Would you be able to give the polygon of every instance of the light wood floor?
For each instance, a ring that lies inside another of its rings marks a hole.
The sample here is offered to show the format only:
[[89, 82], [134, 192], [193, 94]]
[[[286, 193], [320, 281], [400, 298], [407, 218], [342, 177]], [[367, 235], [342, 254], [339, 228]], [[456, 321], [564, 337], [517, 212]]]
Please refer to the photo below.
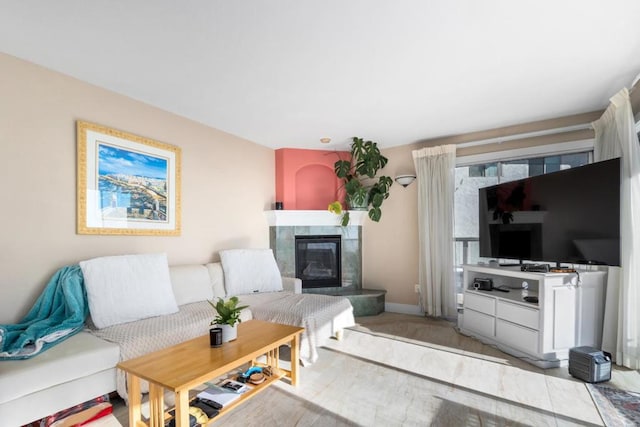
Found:
[[[512, 426], [576, 426], [603, 425], [584, 383], [571, 377], [566, 368], [543, 370], [457, 332], [453, 323], [435, 319], [390, 313], [357, 319], [358, 326], [346, 331], [343, 341], [333, 340], [320, 350], [320, 357], [317, 363], [301, 369], [301, 385], [295, 389], [282, 381], [211, 425], [230, 426], [459, 426], [507, 425]], [[640, 375], [637, 371], [615, 368], [609, 385], [640, 393]], [[126, 408], [121, 400], [114, 400], [114, 413], [123, 426], [128, 427]]]

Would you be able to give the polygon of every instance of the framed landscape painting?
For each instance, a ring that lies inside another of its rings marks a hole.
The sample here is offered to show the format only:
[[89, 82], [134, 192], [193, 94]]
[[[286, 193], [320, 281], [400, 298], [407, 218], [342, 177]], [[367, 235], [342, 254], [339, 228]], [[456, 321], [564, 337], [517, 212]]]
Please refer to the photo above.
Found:
[[77, 121], [77, 234], [157, 235], [180, 235], [180, 176], [181, 151], [178, 147], [84, 121]]

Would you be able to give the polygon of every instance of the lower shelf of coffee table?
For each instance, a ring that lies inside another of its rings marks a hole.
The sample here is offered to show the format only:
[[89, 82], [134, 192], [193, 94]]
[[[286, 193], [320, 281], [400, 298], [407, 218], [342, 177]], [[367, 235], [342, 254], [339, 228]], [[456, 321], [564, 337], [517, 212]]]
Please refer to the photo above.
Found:
[[[285, 377], [287, 371], [280, 369], [271, 367], [272, 374], [261, 383], [256, 385], [250, 384], [250, 389], [240, 395], [238, 399], [224, 406], [214, 418], [211, 418], [209, 422], [205, 424], [201, 424], [202, 427], [213, 423], [242, 403], [261, 392], [275, 382]], [[165, 412], [165, 424], [175, 417], [168, 412], [175, 408], [171, 408], [169, 411]], [[262, 364], [258, 363], [254, 366], [267, 366]]]

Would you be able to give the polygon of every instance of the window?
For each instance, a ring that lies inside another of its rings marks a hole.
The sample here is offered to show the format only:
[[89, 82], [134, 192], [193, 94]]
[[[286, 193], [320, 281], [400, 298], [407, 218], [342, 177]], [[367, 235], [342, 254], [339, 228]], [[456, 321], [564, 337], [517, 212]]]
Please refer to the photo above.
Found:
[[497, 176], [497, 163], [492, 163], [488, 164], [473, 165], [469, 166], [469, 171], [468, 173], [469, 177], [493, 177]]
[[500, 183], [584, 165], [591, 162], [592, 151], [530, 158], [462, 166], [457, 167], [455, 171], [454, 222], [455, 259], [456, 269], [456, 293], [462, 292], [462, 272], [461, 265], [478, 263], [480, 261], [478, 243], [478, 189], [484, 187]]

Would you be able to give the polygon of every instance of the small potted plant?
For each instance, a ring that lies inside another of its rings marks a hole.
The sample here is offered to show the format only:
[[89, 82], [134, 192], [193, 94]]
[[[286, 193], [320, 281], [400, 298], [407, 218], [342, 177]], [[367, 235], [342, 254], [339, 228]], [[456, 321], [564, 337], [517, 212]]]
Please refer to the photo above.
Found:
[[237, 297], [235, 295], [225, 302], [222, 298], [218, 298], [218, 300], [215, 304], [211, 301], [208, 301], [210, 305], [214, 308], [218, 315], [211, 321], [211, 325], [216, 325], [222, 329], [222, 341], [226, 342], [234, 340], [237, 338], [237, 324], [241, 323], [240, 315], [242, 310], [249, 306], [238, 306], [239, 301]]
[[[388, 161], [386, 157], [382, 155], [376, 143], [371, 141], [365, 141], [361, 138], [353, 137], [350, 149], [351, 158], [347, 160], [340, 159], [334, 163], [335, 175], [342, 180], [346, 195], [346, 201], [348, 209], [361, 210], [367, 210], [369, 218], [377, 223], [382, 216], [381, 207], [383, 202], [389, 195], [389, 190], [394, 181], [386, 175], [376, 176], [379, 170], [385, 167]], [[337, 214], [341, 214], [341, 225], [346, 226], [349, 222], [349, 212], [343, 210], [339, 200], [329, 204], [328, 210]]]

